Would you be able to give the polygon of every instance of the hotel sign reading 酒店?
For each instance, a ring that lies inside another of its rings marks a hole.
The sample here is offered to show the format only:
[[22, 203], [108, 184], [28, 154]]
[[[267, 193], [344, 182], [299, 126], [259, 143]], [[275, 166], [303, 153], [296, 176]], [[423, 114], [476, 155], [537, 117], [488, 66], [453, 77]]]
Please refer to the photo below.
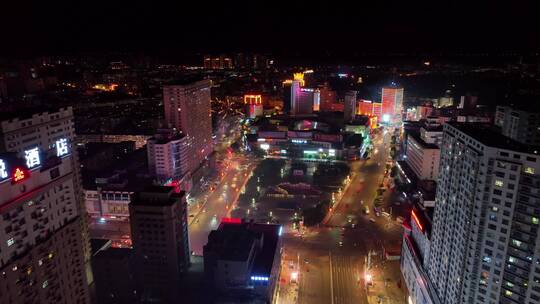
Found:
[[[0, 182], [11, 178], [12, 183], [16, 183], [28, 178], [30, 174], [30, 170], [38, 167], [42, 165], [41, 152], [38, 146], [23, 151], [24, 163], [26, 166], [11, 164], [6, 159], [0, 158]], [[56, 157], [64, 157], [70, 153], [70, 149], [68, 141], [66, 138], [61, 138], [56, 141], [54, 147]]]

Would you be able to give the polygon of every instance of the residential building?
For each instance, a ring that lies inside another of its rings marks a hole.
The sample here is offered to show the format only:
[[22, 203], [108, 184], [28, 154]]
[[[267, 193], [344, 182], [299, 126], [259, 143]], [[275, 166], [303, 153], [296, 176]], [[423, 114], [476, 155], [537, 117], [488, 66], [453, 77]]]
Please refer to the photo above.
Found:
[[193, 174], [213, 151], [210, 93], [211, 80], [202, 80], [181, 85], [168, 85], [164, 86], [163, 91], [165, 111], [165, 119], [169, 126], [176, 129], [186, 136], [185, 140], [190, 154], [188, 169]]
[[72, 143], [74, 136], [72, 107], [30, 113], [12, 113], [0, 119], [0, 207], [0, 270], [4, 276], [0, 279], [0, 303], [90, 303], [88, 284], [93, 283], [90, 263], [90, 250], [77, 159], [72, 150]]
[[430, 281], [419, 281], [418, 286], [431, 283], [440, 302], [444, 304], [471, 303], [538, 303], [540, 299], [540, 281], [536, 277], [540, 275], [540, 256], [537, 252], [540, 248], [537, 235], [540, 222], [538, 194], [540, 190], [540, 156], [536, 150], [501, 135], [489, 125], [450, 122], [444, 125], [439, 176], [434, 211], [429, 258], [424, 268]]
[[181, 298], [179, 292], [180, 279], [190, 265], [190, 257], [187, 218], [187, 207], [185, 192], [176, 193], [173, 187], [151, 186], [136, 194], [129, 206], [133, 247], [135, 251], [135, 261], [138, 266], [137, 273], [137, 283], [142, 303], [160, 302], [165, 303], [179, 303]]
[[531, 145], [540, 146], [540, 110], [536, 108], [532, 107], [497, 106], [495, 117], [495, 124], [500, 127], [503, 135], [511, 138], [521, 143]]
[[276, 296], [281, 264], [281, 225], [263, 224], [243, 222], [239, 219], [224, 218], [217, 230], [211, 231], [208, 237], [208, 242], [204, 247], [204, 267], [206, 281], [211, 282], [212, 287], [220, 293], [235, 294], [242, 297], [252, 297], [271, 304]]

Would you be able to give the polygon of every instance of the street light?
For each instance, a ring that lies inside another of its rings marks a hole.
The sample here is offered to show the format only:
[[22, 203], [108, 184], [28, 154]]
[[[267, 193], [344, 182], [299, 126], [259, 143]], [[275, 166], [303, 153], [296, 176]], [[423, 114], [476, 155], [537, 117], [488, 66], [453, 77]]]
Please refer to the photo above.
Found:
[[291, 282], [297, 282], [298, 276], [298, 272], [292, 272], [291, 275]]

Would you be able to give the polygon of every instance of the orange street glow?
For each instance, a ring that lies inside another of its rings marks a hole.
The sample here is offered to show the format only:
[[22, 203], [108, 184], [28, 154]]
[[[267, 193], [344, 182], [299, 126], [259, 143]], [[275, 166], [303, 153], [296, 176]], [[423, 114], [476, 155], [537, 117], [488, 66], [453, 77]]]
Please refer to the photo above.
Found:
[[424, 228], [423, 227], [417, 216], [414, 211], [413, 209], [411, 213], [411, 214], [415, 222], [420, 229], [422, 232]]

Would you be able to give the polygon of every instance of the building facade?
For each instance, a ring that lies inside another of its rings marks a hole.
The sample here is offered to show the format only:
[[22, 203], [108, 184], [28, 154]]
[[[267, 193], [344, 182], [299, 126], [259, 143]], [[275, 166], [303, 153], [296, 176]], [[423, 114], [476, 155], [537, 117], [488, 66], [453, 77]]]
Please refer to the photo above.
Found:
[[92, 280], [90, 262], [88, 236], [77, 159], [72, 150], [72, 142], [74, 137], [73, 120], [73, 112], [71, 108], [63, 108], [54, 111], [40, 112], [36, 114], [0, 121], [0, 230], [0, 269], [3, 276], [0, 280], [0, 303], [90, 303], [88, 285]]
[[440, 172], [437, 189], [430, 251], [426, 271], [441, 302], [446, 304], [463, 303], [540, 303], [540, 262], [538, 232], [540, 221], [539, 199], [540, 187], [540, 156], [528, 147], [501, 135], [489, 127], [477, 124], [446, 123], [444, 127], [444, 132], [441, 149]]
[[190, 157], [188, 168], [192, 173], [200, 167], [200, 166], [213, 151], [210, 90], [211, 84], [211, 80], [204, 80], [182, 85], [170, 85], [164, 86], [163, 91], [165, 111], [165, 119], [169, 126], [176, 129], [184, 134]]
[[382, 122], [389, 122], [400, 121], [401, 117], [401, 113], [403, 109], [403, 105], [404, 89], [395, 87], [382, 87], [382, 97], [381, 101], [382, 105]]
[[239, 219], [229, 218], [224, 218], [217, 230], [213, 230], [209, 235], [208, 242], [204, 247], [204, 264], [205, 278], [218, 293], [234, 294], [244, 299], [248, 297], [272, 304], [277, 292], [277, 286], [280, 275], [281, 259], [281, 226], [272, 224], [264, 224], [243, 222]]
[[534, 111], [529, 111], [511, 107], [509, 106], [497, 106], [495, 117], [495, 124], [500, 127], [503, 135], [511, 138], [519, 142], [530, 145], [540, 146], [540, 113], [538, 110]]
[[357, 93], [358, 92], [350, 90], [352, 91], [347, 91], [344, 97], [344, 121], [347, 122], [353, 120], [357, 112]]
[[439, 165], [440, 151], [438, 146], [434, 144], [425, 142], [417, 133], [410, 133], [408, 137], [406, 149], [406, 162], [420, 180], [436, 180], [439, 173]]
[[190, 257], [187, 218], [187, 207], [185, 192], [176, 193], [173, 187], [166, 187], [152, 186], [136, 194], [129, 207], [132, 239], [136, 262], [139, 267], [137, 271], [137, 281], [142, 303], [158, 302], [165, 303], [180, 303], [179, 285], [182, 275], [190, 265]]
[[181, 179], [190, 172], [190, 159], [191, 155], [187, 139], [189, 138], [183, 135], [165, 134], [158, 134], [147, 141], [147, 152], [149, 171], [150, 174], [156, 177], [159, 182], [164, 182], [171, 179], [177, 180]]

